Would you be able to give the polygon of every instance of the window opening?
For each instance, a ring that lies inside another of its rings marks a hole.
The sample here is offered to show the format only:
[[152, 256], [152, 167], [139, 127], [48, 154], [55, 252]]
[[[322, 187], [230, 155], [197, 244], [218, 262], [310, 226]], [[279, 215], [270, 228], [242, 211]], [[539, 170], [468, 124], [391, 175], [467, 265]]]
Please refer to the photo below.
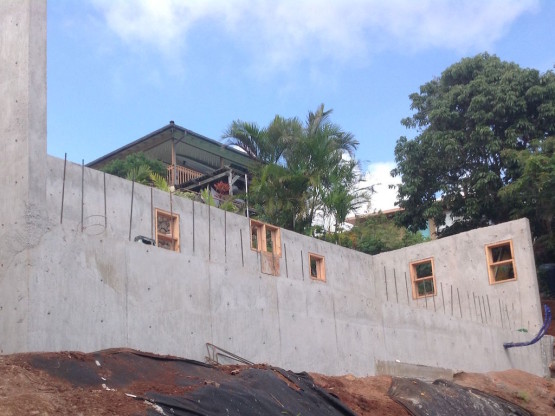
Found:
[[156, 232], [156, 246], [169, 250], [178, 252], [180, 251], [179, 238], [179, 216], [176, 214], [171, 214], [156, 208], [155, 213], [156, 222], [155, 226]]
[[266, 251], [272, 253], [273, 253], [273, 241], [274, 237], [272, 234], [272, 230], [268, 227], [266, 227]]
[[413, 298], [420, 298], [430, 296], [434, 296], [436, 293], [436, 289], [434, 269], [434, 263], [432, 258], [411, 262], [410, 265], [411, 279], [413, 283]]
[[516, 269], [514, 261], [514, 254], [512, 242], [511, 240], [492, 244], [486, 246], [486, 255], [488, 266], [488, 271], [490, 284], [493, 284], [508, 281], [516, 280]]
[[260, 234], [261, 229], [260, 228], [257, 224], [251, 224], [251, 247], [253, 250], [260, 251], [260, 246], [261, 248], [260, 241], [261, 241]]
[[257, 221], [251, 219], [251, 249], [261, 252], [271, 253], [276, 256], [281, 257], [280, 228]]
[[313, 253], [309, 253], [309, 261], [310, 277], [315, 280], [326, 281], [325, 268], [325, 262], [324, 257]]

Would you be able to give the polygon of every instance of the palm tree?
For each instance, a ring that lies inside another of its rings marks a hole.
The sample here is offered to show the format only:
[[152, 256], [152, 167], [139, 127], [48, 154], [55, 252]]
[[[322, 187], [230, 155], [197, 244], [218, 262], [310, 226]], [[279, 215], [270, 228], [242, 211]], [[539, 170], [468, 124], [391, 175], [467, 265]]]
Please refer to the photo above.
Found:
[[266, 164], [259, 170], [258, 174], [254, 176], [251, 186], [251, 199], [260, 219], [275, 225], [302, 233], [310, 222], [307, 222], [307, 209], [306, 202], [307, 196], [306, 191], [308, 187], [308, 180], [303, 172], [297, 172], [285, 167], [275, 164]]
[[250, 123], [235, 119], [223, 134], [221, 138], [226, 138], [231, 139], [229, 143], [238, 147], [245, 151], [249, 156], [262, 162], [270, 162], [267, 157], [264, 150], [265, 144], [265, 133], [264, 129], [261, 130], [256, 123]]
[[248, 154], [262, 163], [254, 173], [250, 196], [261, 218], [276, 225], [302, 232], [308, 232], [318, 210], [334, 215], [337, 221], [343, 222], [346, 215], [356, 203], [356, 169], [358, 165], [353, 155], [359, 144], [352, 134], [343, 130], [329, 120], [332, 110], [325, 110], [322, 103], [314, 112], [310, 112], [304, 124], [297, 118], [284, 118], [277, 115], [266, 128], [260, 128], [254, 123], [248, 123], [238, 120], [234, 121], [224, 133], [223, 137], [229, 139], [231, 144], [237, 145]]
[[344, 223], [348, 214], [368, 202], [374, 190], [372, 186], [366, 187], [362, 187], [358, 186], [360, 170], [358, 164], [355, 160], [347, 160], [343, 159], [335, 168], [331, 170], [330, 186], [326, 188], [322, 200], [324, 215], [334, 219], [335, 235], [337, 233], [341, 224]]
[[360, 143], [354, 138], [353, 134], [342, 130], [339, 126], [329, 121], [329, 117], [333, 111], [332, 109], [324, 111], [324, 104], [321, 104], [317, 109], [315, 113], [309, 112], [305, 129], [307, 135], [311, 136], [324, 134], [325, 138], [333, 143], [333, 147], [337, 150], [343, 152], [347, 152], [351, 157], [354, 153]]
[[286, 119], [277, 115], [267, 128], [261, 128], [255, 123], [250, 123], [239, 120], [235, 120], [223, 134], [223, 138], [229, 139], [229, 143], [237, 146], [244, 150], [251, 157], [263, 163], [269, 163], [284, 164], [283, 157], [284, 153], [299, 136], [302, 129], [300, 123], [296, 118]]
[[332, 110], [325, 111], [322, 103], [314, 113], [309, 112], [301, 140], [296, 143], [297, 149], [291, 152], [292, 157], [288, 161], [288, 167], [305, 172], [308, 178], [309, 184], [307, 203], [308, 209], [307, 218], [311, 224], [318, 210], [323, 210], [325, 214], [327, 210], [326, 202], [330, 202], [331, 198], [325, 198], [332, 188], [344, 187], [348, 193], [352, 194], [356, 183], [354, 176], [355, 169], [358, 165], [354, 158], [354, 153], [359, 143], [352, 134], [343, 130], [337, 125], [329, 121]]

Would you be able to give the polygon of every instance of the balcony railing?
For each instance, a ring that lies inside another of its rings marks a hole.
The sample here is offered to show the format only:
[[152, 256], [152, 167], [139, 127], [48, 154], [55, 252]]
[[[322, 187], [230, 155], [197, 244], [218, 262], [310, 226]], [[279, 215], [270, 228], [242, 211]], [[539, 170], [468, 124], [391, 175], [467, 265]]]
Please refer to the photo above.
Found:
[[167, 181], [169, 185], [185, 183], [193, 179], [203, 176], [203, 174], [188, 168], [180, 166], [176, 166], [176, 180], [174, 183], [174, 166], [170, 164], [167, 168]]

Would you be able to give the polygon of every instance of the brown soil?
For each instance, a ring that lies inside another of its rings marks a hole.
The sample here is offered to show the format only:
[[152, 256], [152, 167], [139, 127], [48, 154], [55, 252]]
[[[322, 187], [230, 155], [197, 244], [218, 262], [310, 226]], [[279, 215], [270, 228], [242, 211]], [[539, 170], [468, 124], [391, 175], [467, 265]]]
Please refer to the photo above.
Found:
[[409, 414], [402, 406], [392, 400], [387, 394], [392, 378], [388, 376], [377, 376], [361, 378], [357, 378], [351, 375], [330, 377], [318, 374], [311, 374], [317, 384], [324, 388], [327, 391], [335, 395], [352, 410], [359, 415], [363, 416], [368, 415], [380, 415], [384, 416], [405, 415]]
[[[44, 371], [36, 369], [29, 364], [30, 359], [34, 354], [22, 354], [20, 355], [4, 356], [0, 357], [0, 414], [5, 416], [26, 415], [38, 415], [42, 416], [53, 415], [144, 415], [149, 405], [141, 401], [125, 396], [124, 391], [114, 391], [106, 390], [99, 384], [98, 388], [90, 388], [74, 387], [68, 382], [50, 376]], [[40, 354], [46, 356], [54, 356], [59, 354]]]
[[[545, 379], [517, 370], [482, 374], [468, 373], [455, 374], [454, 381], [461, 385], [474, 388], [517, 404], [530, 411], [537, 416], [553, 416], [555, 412], [555, 381], [551, 379]], [[356, 413], [362, 416], [379, 415], [388, 416], [409, 414], [405, 409], [387, 396], [387, 392], [391, 382], [391, 377], [381, 376], [358, 378], [351, 376], [332, 377], [315, 374], [311, 374], [317, 383], [331, 393], [336, 395]]]
[[484, 374], [480, 374], [460, 373], [455, 376], [455, 382], [464, 386], [476, 388], [492, 395], [495, 395], [512, 402], [530, 411], [535, 415], [555, 415], [555, 380], [541, 378], [519, 370], [508, 370], [501, 372], [495, 372]]
[[[207, 381], [194, 374], [187, 375], [175, 374], [171, 368], [161, 365], [151, 370], [159, 373], [152, 379], [138, 379], [126, 385], [122, 380], [121, 387], [108, 385], [104, 387], [100, 381], [96, 387], [79, 387], [36, 366], [37, 360], [56, 360], [62, 367], [67, 361], [89, 363], [95, 360], [92, 354], [64, 353], [20, 354], [0, 357], [0, 415], [146, 415], [152, 405], [129, 396], [125, 393], [141, 396], [150, 391], [172, 394], [184, 393], [200, 385], [215, 383], [229, 377], [232, 371], [241, 371], [241, 367], [221, 367], [221, 376]], [[476, 388], [516, 403], [539, 416], [555, 415], [555, 384], [553, 380], [548, 380], [515, 370], [484, 374], [459, 373], [454, 379], [459, 384]], [[338, 397], [358, 415], [402, 415], [408, 413], [386, 395], [392, 378], [385, 376], [358, 378], [350, 375], [335, 377], [311, 374], [317, 384]], [[113, 374], [104, 374], [108, 380], [113, 379]], [[184, 384], [183, 379], [191, 380]]]

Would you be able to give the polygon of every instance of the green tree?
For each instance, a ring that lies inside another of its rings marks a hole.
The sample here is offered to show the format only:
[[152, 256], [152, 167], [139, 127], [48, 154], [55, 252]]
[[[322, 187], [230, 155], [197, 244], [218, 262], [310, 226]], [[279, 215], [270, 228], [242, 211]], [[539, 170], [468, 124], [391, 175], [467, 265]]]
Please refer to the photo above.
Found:
[[398, 205], [405, 209], [398, 217], [399, 222], [415, 231], [424, 227], [427, 219], [433, 218], [439, 226], [445, 223], [445, 211], [449, 209], [457, 221], [443, 232], [444, 235], [510, 219], [513, 210], [507, 199], [501, 197], [500, 189], [518, 180], [524, 169], [512, 152], [528, 151], [536, 142], [540, 147], [546, 137], [555, 133], [555, 77], [551, 71], [542, 75], [535, 69], [524, 69], [515, 64], [502, 61], [498, 58], [484, 53], [471, 58], [466, 58], [446, 69], [441, 76], [420, 87], [420, 92], [410, 95], [412, 109], [415, 113], [401, 122], [408, 128], [416, 129], [418, 134], [412, 141], [403, 136], [398, 140], [395, 150], [397, 166], [392, 172], [393, 176], [401, 176], [402, 182], [398, 188]]
[[384, 215], [377, 214], [366, 218], [363, 222], [354, 226], [351, 230], [340, 235], [338, 240], [339, 244], [373, 255], [384, 252], [398, 249], [427, 241], [419, 232], [412, 232], [403, 227], [398, 226], [394, 219], [388, 218]]
[[150, 174], [153, 173], [165, 177], [166, 175], [166, 169], [164, 165], [161, 161], [149, 159], [142, 153], [129, 154], [125, 159], [118, 159], [111, 162], [105, 166], [102, 170], [107, 173], [117, 176], [129, 179], [135, 179], [136, 182], [143, 183], [151, 183]]
[[249, 201], [261, 219], [280, 226], [300, 232], [309, 232], [317, 211], [332, 214], [339, 221], [343, 222], [347, 212], [361, 196], [356, 193], [357, 171], [357, 163], [354, 158], [354, 152], [359, 144], [352, 135], [330, 121], [331, 110], [325, 110], [323, 104], [314, 112], [309, 112], [306, 122], [302, 123], [296, 118], [286, 119], [277, 115], [267, 128], [259, 128], [256, 124], [234, 121], [226, 131], [223, 136], [261, 162], [260, 166], [254, 170], [253, 178], [249, 193]]
[[315, 112], [309, 112], [301, 138], [294, 142], [287, 159], [287, 166], [294, 171], [301, 172], [307, 177], [309, 184], [306, 194], [307, 198], [307, 207], [305, 223], [312, 224], [318, 209], [325, 213], [331, 209], [337, 211], [333, 207], [327, 206], [326, 203], [335, 201], [327, 195], [342, 185], [349, 194], [354, 196], [357, 180], [356, 169], [358, 165], [354, 158], [354, 153], [359, 144], [352, 134], [343, 130], [340, 126], [330, 121], [331, 110], [325, 111], [322, 103]]
[[555, 136], [550, 136], [540, 144], [536, 141], [527, 149], [519, 151], [510, 149], [503, 152], [504, 157], [515, 162], [519, 167], [521, 174], [516, 180], [501, 189], [499, 193], [502, 201], [511, 207], [510, 218], [518, 218], [525, 217], [529, 218], [532, 231], [537, 238], [534, 244], [538, 263], [551, 262], [555, 256], [555, 238], [553, 217], [555, 212]]
[[252, 123], [236, 120], [227, 128], [222, 137], [229, 139], [230, 143], [239, 147], [245, 151], [251, 157], [263, 163], [283, 163], [284, 152], [291, 147], [293, 142], [299, 139], [302, 133], [302, 126], [297, 118], [286, 119], [278, 115], [276, 115], [273, 121], [265, 128], [260, 128], [256, 123]]
[[257, 215], [261, 220], [288, 229], [302, 232], [311, 225], [307, 220], [307, 206], [306, 202], [309, 180], [302, 172], [298, 172], [276, 164], [266, 164], [254, 173], [249, 193], [249, 200], [252, 204]]
[[355, 211], [364, 204], [368, 203], [374, 191], [372, 186], [363, 188], [358, 187], [359, 177], [359, 171], [357, 162], [353, 160], [342, 160], [331, 168], [329, 184], [324, 190], [322, 200], [322, 212], [325, 217], [329, 217], [334, 219], [334, 234], [337, 234], [340, 229], [340, 225], [344, 223], [348, 214]]

